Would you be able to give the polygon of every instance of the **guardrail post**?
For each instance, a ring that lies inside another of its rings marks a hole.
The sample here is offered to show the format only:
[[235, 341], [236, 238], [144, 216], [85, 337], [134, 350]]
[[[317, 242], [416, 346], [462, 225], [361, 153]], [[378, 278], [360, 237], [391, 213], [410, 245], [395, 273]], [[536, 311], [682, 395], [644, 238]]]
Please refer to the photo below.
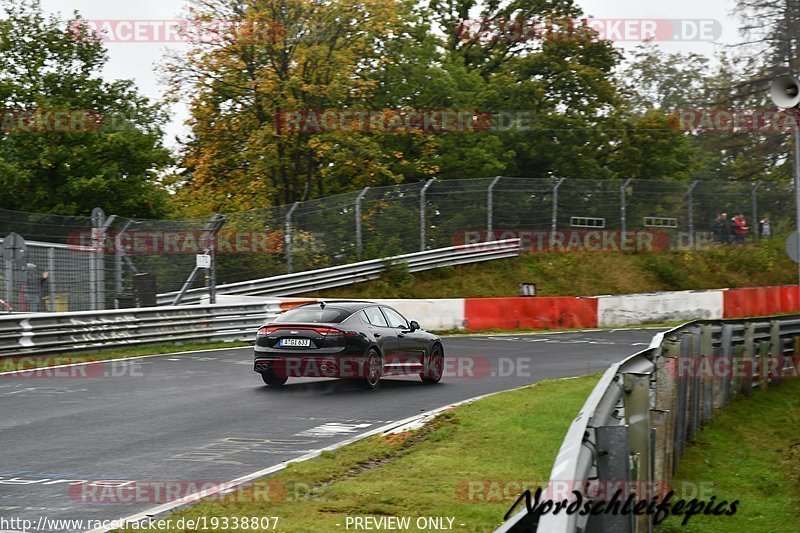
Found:
[[[627, 426], [599, 426], [595, 430], [597, 449], [597, 462], [599, 493], [605, 495], [605, 500], [609, 500], [616, 490], [616, 484], [623, 490], [619, 500], [624, 502], [631, 492], [639, 492], [631, 489], [631, 485], [623, 482], [631, 479], [630, 465], [629, 430]], [[590, 516], [585, 531], [611, 531], [625, 533], [633, 532], [634, 525], [633, 514], [618, 514], [604, 513], [597, 516]]]
[[371, 187], [365, 187], [357, 196], [355, 204], [355, 217], [356, 231], [355, 235], [356, 243], [356, 256], [360, 261], [362, 254], [362, 219], [361, 204], [363, 199]]
[[691, 334], [690, 341], [692, 345], [692, 365], [693, 371], [691, 377], [687, 378], [689, 386], [689, 395], [688, 430], [687, 439], [690, 443], [694, 443], [696, 434], [699, 428], [700, 414], [701, 391], [700, 384], [700, 373], [697, 371], [698, 367], [697, 363], [700, 359], [700, 332], [699, 328], [695, 328]]
[[677, 391], [677, 386], [681, 378], [678, 365], [680, 352], [680, 342], [674, 338], [667, 338], [662, 345], [662, 354], [656, 360], [656, 370], [658, 379], [656, 380], [655, 411], [664, 415], [654, 415], [654, 426], [656, 430], [655, 473], [657, 480], [667, 482], [672, 479], [673, 471], [675, 441], [676, 415], [678, 410]]
[[682, 369], [685, 365], [682, 364], [682, 360], [689, 357], [689, 367], [691, 367], [692, 347], [692, 337], [688, 334], [682, 334], [680, 340], [680, 347], [678, 363], [679, 373], [678, 381], [677, 408], [675, 420], [675, 440], [674, 444], [675, 456], [673, 474], [677, 467], [677, 459], [684, 454], [686, 447], [687, 430], [688, 398], [689, 384], [691, 380], [691, 373], [684, 375]]
[[770, 381], [770, 343], [767, 341], [759, 341], [758, 358], [758, 366], [759, 370], [758, 377], [758, 382], [762, 390], [767, 389]]
[[621, 242], [626, 242], [625, 238], [627, 230], [627, 190], [634, 178], [628, 178], [624, 183], [620, 189], [620, 214], [621, 236]]
[[287, 269], [287, 273], [291, 274], [293, 270], [292, 258], [293, 240], [292, 215], [299, 205], [299, 202], [295, 202], [286, 214], [285, 223], [285, 236], [284, 236], [286, 252]]
[[755, 367], [754, 363], [755, 355], [755, 343], [754, 339], [755, 331], [755, 323], [749, 322], [745, 324], [745, 332], [742, 358], [744, 361], [744, 376], [741, 381], [741, 386], [740, 393], [746, 396], [750, 396], [752, 392], [753, 378]]
[[782, 379], [786, 361], [784, 357], [784, 343], [780, 333], [780, 320], [770, 320], [770, 355], [774, 358], [777, 363], [775, 374], [771, 377], [775, 382], [780, 382]]
[[694, 225], [693, 198], [693, 191], [699, 182], [700, 181], [696, 180], [691, 183], [687, 192], [688, 220], [688, 243], [689, 247], [694, 247], [695, 242]]
[[552, 194], [553, 198], [551, 224], [551, 230], [549, 242], [549, 247], [551, 252], [554, 244], [555, 234], [557, 232], [558, 216], [558, 192], [560, 187], [566, 178], [561, 178], [554, 184]]
[[730, 324], [723, 324], [721, 332], [721, 356], [723, 360], [723, 368], [726, 370], [722, 378], [722, 388], [718, 404], [715, 400], [715, 407], [722, 408], [726, 407], [730, 401], [733, 376], [733, 348], [732, 344], [733, 326]]
[[[632, 479], [637, 487], [646, 487], [653, 478], [652, 465], [652, 453], [650, 413], [650, 373], [623, 373], [623, 378], [625, 397], [624, 403], [625, 421], [628, 427], [628, 439], [630, 451], [634, 466], [634, 470], [631, 477], [625, 479]], [[636, 517], [636, 531], [647, 531], [650, 518], [646, 515]]]
[[714, 391], [717, 380], [713, 368], [713, 332], [711, 324], [704, 324], [700, 326], [701, 336], [700, 346], [702, 362], [701, 386], [702, 400], [702, 424], [713, 421], [713, 409]]
[[420, 251], [424, 251], [427, 250], [426, 233], [426, 194], [428, 189], [436, 179], [434, 178], [428, 180], [422, 188], [420, 194]]
[[495, 240], [493, 233], [493, 190], [498, 181], [501, 179], [501, 176], [496, 176], [492, 181], [489, 186], [487, 190], [487, 234], [486, 241], [491, 241]]

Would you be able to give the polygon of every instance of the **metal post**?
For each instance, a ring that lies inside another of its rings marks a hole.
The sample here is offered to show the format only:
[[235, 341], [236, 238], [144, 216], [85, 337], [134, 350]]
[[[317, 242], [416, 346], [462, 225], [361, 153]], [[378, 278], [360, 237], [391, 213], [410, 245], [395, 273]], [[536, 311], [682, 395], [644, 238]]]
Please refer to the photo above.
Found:
[[427, 249], [426, 236], [426, 192], [435, 180], [435, 178], [432, 178], [425, 183], [421, 190], [420, 197], [420, 251], [424, 251]]
[[565, 178], [561, 178], [554, 184], [553, 191], [553, 202], [551, 224], [551, 231], [550, 235], [549, 244], [550, 251], [552, 251], [558, 221], [557, 219], [558, 211], [558, 191], [561, 185], [565, 180]]
[[758, 209], [757, 194], [763, 182], [758, 181], [753, 188], [751, 192], [752, 221], [751, 225], [754, 229], [754, 234], [755, 240], [760, 240], [760, 235], [758, 221]]
[[48, 308], [44, 311], [56, 312], [56, 304], [55, 299], [56, 289], [55, 285], [56, 281], [55, 268], [55, 249], [52, 247], [48, 247], [48, 275], [47, 282], [49, 301]]
[[362, 229], [361, 202], [371, 187], [365, 187], [359, 194], [356, 199], [355, 207], [356, 243], [356, 256], [360, 261], [362, 254]]
[[210, 257], [211, 255], [210, 274], [209, 301], [210, 304], [216, 304], [216, 251], [217, 247], [216, 243], [217, 235], [226, 221], [225, 216], [216, 213], [211, 220], [211, 230], [209, 252]]
[[285, 238], [287, 269], [287, 273], [292, 274], [292, 249], [293, 245], [292, 228], [292, 215], [299, 205], [299, 202], [295, 202], [291, 207], [287, 213], [285, 223]]
[[694, 247], [695, 241], [694, 221], [693, 206], [693, 191], [699, 182], [700, 181], [696, 180], [691, 183], [689, 188], [687, 192], [688, 202], [688, 229], [689, 233], [688, 238], [688, 243], [689, 247]]
[[621, 187], [620, 191], [621, 197], [620, 211], [621, 233], [621, 242], [625, 242], [627, 227], [627, 204], [626, 191], [630, 184], [633, 180], [633, 178], [628, 178]]
[[114, 236], [115, 270], [115, 293], [117, 297], [122, 293], [123, 287], [123, 260], [122, 258], [124, 254], [121, 241], [123, 235], [129, 228], [133, 224], [134, 220], [128, 220], [121, 230]]
[[[796, 214], [796, 226], [797, 244], [799, 250], [800, 248], [800, 126], [796, 120], [792, 120], [794, 136], [794, 186]], [[798, 284], [800, 287], [800, 262], [798, 262]]]
[[92, 310], [105, 310], [105, 290], [104, 249], [106, 232], [116, 219], [116, 215], [112, 215], [106, 219], [104, 211], [100, 208], [96, 208], [92, 211], [93, 233], [93, 247], [95, 255], [95, 259], [93, 263], [94, 277], [94, 282], [92, 304]]
[[487, 193], [487, 235], [486, 240], [489, 242], [495, 240], [493, 233], [493, 190], [498, 181], [502, 178], [498, 176], [493, 179], [488, 188]]

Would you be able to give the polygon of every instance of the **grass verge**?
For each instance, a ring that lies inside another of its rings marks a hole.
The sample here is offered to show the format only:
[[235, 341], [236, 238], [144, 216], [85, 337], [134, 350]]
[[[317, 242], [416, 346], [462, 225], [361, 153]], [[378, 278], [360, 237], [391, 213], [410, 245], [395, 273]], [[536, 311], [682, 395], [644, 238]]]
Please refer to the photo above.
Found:
[[516, 481], [548, 481], [553, 462], [568, 427], [600, 377], [596, 376], [548, 381], [458, 407], [439, 416], [419, 430], [393, 435], [372, 437], [305, 462], [291, 464], [277, 475], [257, 481], [254, 487], [235, 492], [221, 498], [207, 500], [172, 514], [171, 520], [278, 516], [278, 531], [301, 532], [345, 531], [346, 516], [411, 516], [411, 531], [418, 516], [454, 517], [453, 529], [460, 531], [490, 531], [502, 522], [502, 518], [520, 491]]
[[717, 502], [739, 500], [738, 512], [732, 516], [695, 516], [683, 527], [680, 518], [670, 517], [658, 528], [661, 533], [720, 533], [734, 531], [761, 532], [797, 532], [800, 528], [800, 414], [800, 380], [789, 380], [768, 391], [755, 391], [750, 399], [737, 399], [698, 435], [696, 443], [688, 448], [686, 455], [682, 458], [675, 481], [676, 497], [688, 500], [704, 494], [706, 499], [714, 495]]
[[783, 238], [777, 238], [744, 245], [711, 247], [707, 249], [667, 252], [633, 253], [605, 252], [524, 254], [519, 257], [455, 267], [447, 267], [410, 274], [396, 269], [387, 272], [379, 279], [354, 285], [310, 293], [305, 296], [313, 297], [378, 299], [397, 298], [434, 298], [507, 297], [518, 296], [519, 282], [536, 283], [538, 296], [592, 296], [608, 294], [627, 294], [666, 291], [748, 287], [793, 284], [797, 283], [797, 268], [783, 249]]

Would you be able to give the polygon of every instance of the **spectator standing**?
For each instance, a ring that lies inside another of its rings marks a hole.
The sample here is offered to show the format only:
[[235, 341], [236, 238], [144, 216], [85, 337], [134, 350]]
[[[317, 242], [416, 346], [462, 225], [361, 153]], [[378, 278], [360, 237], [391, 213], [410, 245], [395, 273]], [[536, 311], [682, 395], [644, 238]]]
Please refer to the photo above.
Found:
[[736, 244], [744, 244], [749, 228], [747, 227], [747, 223], [743, 213], [740, 213], [734, 217], [733, 224], [733, 231]]
[[725, 244], [731, 243], [732, 239], [732, 229], [731, 222], [728, 218], [728, 214], [724, 212], [720, 214], [721, 238], [721, 242]]
[[768, 239], [772, 237], [771, 227], [768, 216], [763, 216], [759, 222], [759, 234], [760, 238], [764, 239]]
[[722, 227], [721, 214], [718, 214], [713, 220], [711, 224], [711, 228], [712, 232], [713, 240], [716, 243], [722, 243]]

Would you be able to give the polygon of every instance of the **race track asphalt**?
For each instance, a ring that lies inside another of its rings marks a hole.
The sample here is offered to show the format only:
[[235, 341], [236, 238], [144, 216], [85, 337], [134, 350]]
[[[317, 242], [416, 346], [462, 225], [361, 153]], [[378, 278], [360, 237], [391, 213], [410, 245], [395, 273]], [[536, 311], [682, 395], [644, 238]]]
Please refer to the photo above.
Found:
[[267, 388], [252, 370], [252, 350], [248, 348], [152, 357], [63, 369], [54, 374], [0, 375], [0, 519], [27, 519], [39, 524], [39, 518], [111, 520], [141, 512], [164, 502], [147, 497], [135, 502], [85, 503], [102, 492], [92, 492], [100, 480], [146, 480], [227, 481], [277, 464], [415, 414], [488, 393], [515, 388], [546, 379], [575, 376], [602, 371], [611, 364], [646, 347], [657, 329], [631, 329], [522, 335], [483, 335], [444, 338], [448, 374], [439, 385], [425, 385], [416, 377], [386, 378], [378, 390], [368, 391], [351, 382], [320, 379], [291, 379], [283, 389]]

